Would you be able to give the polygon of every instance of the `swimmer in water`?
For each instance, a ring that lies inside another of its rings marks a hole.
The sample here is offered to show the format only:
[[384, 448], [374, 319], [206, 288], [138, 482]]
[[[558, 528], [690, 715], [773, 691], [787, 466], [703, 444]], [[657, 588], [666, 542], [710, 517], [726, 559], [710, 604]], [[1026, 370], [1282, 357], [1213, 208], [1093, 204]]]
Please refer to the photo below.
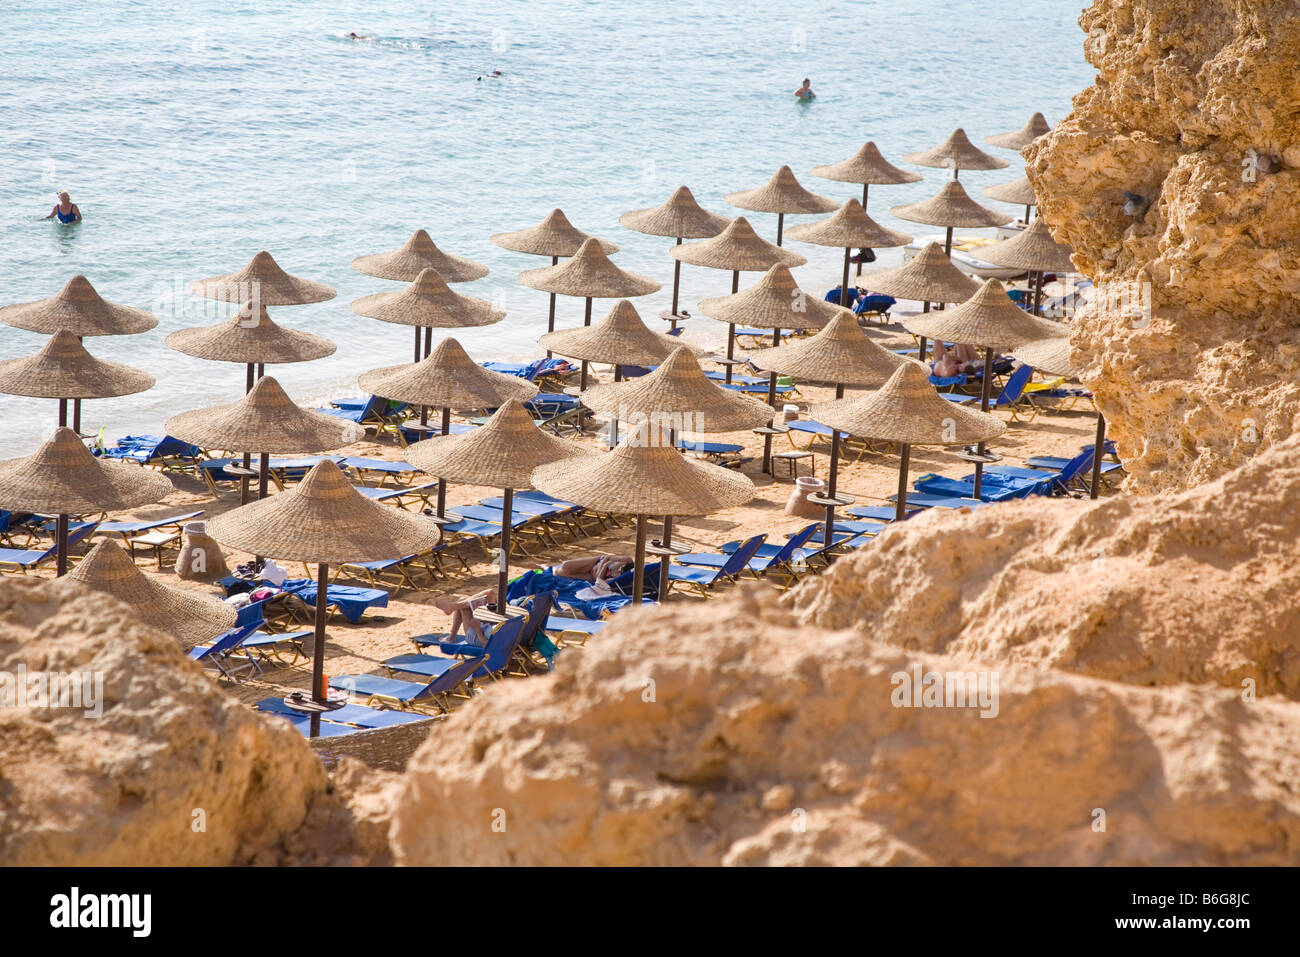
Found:
[[802, 80], [802, 86], [794, 92], [794, 95], [801, 100], [812, 100], [817, 95], [812, 91], [809, 77]]
[[502, 76], [501, 71], [495, 69], [484, 75], [479, 75], [476, 77], [476, 81], [481, 81], [486, 78], [494, 78]]
[[43, 218], [47, 220], [56, 217], [61, 224], [72, 224], [82, 221], [82, 215], [77, 205], [72, 203], [67, 191], [59, 191], [58, 196], [59, 201], [53, 208], [50, 214]]
[[349, 39], [358, 40], [367, 40], [372, 39], [371, 37], [364, 35], [357, 34], [356, 32], [350, 32], [348, 36]]

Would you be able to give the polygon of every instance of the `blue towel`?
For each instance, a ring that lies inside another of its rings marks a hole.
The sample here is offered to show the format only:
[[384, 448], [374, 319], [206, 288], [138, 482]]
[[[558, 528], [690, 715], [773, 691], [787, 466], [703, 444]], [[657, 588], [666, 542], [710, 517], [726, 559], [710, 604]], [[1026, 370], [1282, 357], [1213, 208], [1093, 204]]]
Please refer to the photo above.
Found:
[[[604, 611], [614, 612], [632, 603], [630, 595], [618, 594], [609, 597], [592, 599], [578, 599], [576, 593], [593, 584], [589, 581], [558, 576], [548, 569], [531, 570], [510, 584], [507, 594], [508, 601], [517, 601], [525, 596], [549, 592], [555, 592], [557, 602], [591, 620], [599, 619]], [[657, 590], [659, 563], [646, 565], [644, 596], [650, 596]], [[634, 571], [630, 569], [610, 582], [615, 591], [630, 591], [634, 575]]]
[[[327, 588], [327, 601], [337, 606], [350, 623], [358, 623], [367, 609], [371, 607], [387, 607], [390, 595], [386, 590], [331, 584]], [[285, 581], [284, 590], [298, 595], [304, 602], [314, 607], [317, 596], [317, 583], [310, 579], [290, 580]]]

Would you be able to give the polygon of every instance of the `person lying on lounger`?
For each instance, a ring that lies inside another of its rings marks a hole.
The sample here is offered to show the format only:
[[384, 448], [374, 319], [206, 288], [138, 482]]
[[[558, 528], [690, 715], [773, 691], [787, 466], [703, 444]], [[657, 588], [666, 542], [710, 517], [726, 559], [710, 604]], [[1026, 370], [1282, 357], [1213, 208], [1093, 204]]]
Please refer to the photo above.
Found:
[[486, 644], [486, 637], [474, 615], [474, 610], [487, 604], [495, 593], [495, 589], [486, 589], [473, 595], [460, 595], [453, 601], [435, 598], [432, 603], [441, 611], [452, 616], [449, 640], [454, 640], [464, 626], [467, 638], [479, 644]]
[[941, 342], [934, 342], [932, 372], [935, 377], [947, 378], [971, 371], [980, 365], [978, 354], [972, 347], [956, 343], [950, 351]]
[[634, 558], [630, 556], [600, 555], [587, 558], [566, 560], [555, 569], [555, 574], [563, 577], [586, 580], [595, 582], [616, 578], [634, 564]]

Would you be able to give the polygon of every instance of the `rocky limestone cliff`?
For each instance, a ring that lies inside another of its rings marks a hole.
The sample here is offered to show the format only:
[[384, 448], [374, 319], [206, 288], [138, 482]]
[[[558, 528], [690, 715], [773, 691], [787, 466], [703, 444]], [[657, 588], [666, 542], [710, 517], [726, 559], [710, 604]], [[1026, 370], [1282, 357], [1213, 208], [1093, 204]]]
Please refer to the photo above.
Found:
[[[1074, 246], [1076, 265], [1100, 284], [1099, 306], [1076, 322], [1071, 337], [1076, 359], [1086, 363], [1085, 383], [1096, 392], [1130, 473], [1128, 490], [1146, 492], [1184, 488], [1215, 478], [1291, 433], [1300, 402], [1300, 244], [1300, 72], [1300, 2], [1285, 0], [1100, 0], [1082, 14], [1086, 55], [1098, 72], [1096, 84], [1076, 97], [1072, 113], [1049, 134], [1025, 149], [1027, 172], [1039, 195], [1041, 213], [1059, 239]], [[1150, 201], [1143, 216], [1125, 213], [1125, 190]]]
[[[371, 861], [368, 827], [345, 807], [346, 785], [334, 793], [317, 758], [299, 733], [236, 702], [169, 640], [136, 624], [125, 606], [67, 582], [57, 584], [4, 576], [0, 581], [0, 865], [156, 865], [272, 863], [303, 859], [318, 863]], [[102, 677], [102, 696], [95, 696], [93, 676], [81, 708], [17, 707], [16, 680], [25, 672], [87, 673]], [[310, 851], [302, 848], [298, 833], [328, 830]]]

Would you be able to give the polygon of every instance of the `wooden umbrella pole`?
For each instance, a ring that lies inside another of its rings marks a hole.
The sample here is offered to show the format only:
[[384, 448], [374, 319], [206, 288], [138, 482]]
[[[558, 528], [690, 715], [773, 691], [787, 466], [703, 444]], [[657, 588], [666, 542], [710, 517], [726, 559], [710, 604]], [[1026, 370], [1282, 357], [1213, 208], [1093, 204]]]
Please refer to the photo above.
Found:
[[[836, 494], [837, 484], [837, 474], [840, 452], [840, 431], [832, 428], [831, 452], [827, 490], [827, 497], [833, 499]], [[834, 522], [836, 506], [833, 502], [826, 505], [826, 515], [823, 544], [827, 545], [833, 541]]]
[[[665, 555], [660, 557], [660, 565], [657, 595], [659, 603], [666, 601], [671, 555]], [[663, 520], [663, 534], [661, 544], [666, 550], [672, 545], [673, 517], [667, 514]]]
[[421, 360], [421, 329], [417, 325], [414, 329], [414, 344], [413, 361], [417, 363]]
[[69, 527], [69, 515], [61, 513], [56, 516], [56, 577], [61, 577], [67, 573], [68, 567], [67, 555]]
[[[865, 212], [867, 207], [869, 186], [868, 184], [863, 184], [862, 206]], [[856, 269], [856, 275], [861, 277], [863, 266], [863, 262], [859, 259]]]
[[[926, 362], [927, 336], [919, 336], [919, 346], [918, 357], [920, 362]], [[922, 310], [923, 314], [930, 312], [930, 301], [924, 301]]]
[[646, 547], [646, 516], [639, 513], [636, 517], [636, 536], [632, 598], [635, 606], [641, 606], [644, 583]]
[[[772, 444], [773, 436], [769, 430], [764, 436], [764, 448], [762, 470], [763, 474], [772, 474]], [[776, 406], [777, 371], [773, 370], [769, 374], [768, 403], [774, 410]], [[780, 329], [773, 329], [773, 347], [780, 346]], [[769, 428], [775, 421], [775, 415], [769, 423]]]
[[[727, 359], [731, 361], [734, 357], [735, 325], [734, 322], [728, 324]], [[738, 292], [740, 270], [733, 270], [733, 278], [731, 290], [732, 296]], [[730, 361], [726, 365], [724, 381], [728, 384], [732, 383], [733, 377], [733, 367]]]
[[952, 244], [953, 238], [953, 227], [951, 226], [946, 227], [945, 246], [944, 248], [945, 256], [951, 259]]
[[[445, 478], [439, 477], [436, 508], [436, 513], [439, 518], [445, 517], [447, 483]], [[445, 436], [449, 433], [450, 419], [450, 407], [443, 407], [441, 411], [441, 435]]]
[[[674, 318], [670, 321], [670, 329], [675, 330], [677, 327], [676, 317], [678, 313], [679, 301], [679, 294], [681, 267], [681, 260], [674, 259], [674, 272], [671, 313]], [[676, 245], [681, 245], [684, 240], [680, 237], [676, 237]]]
[[67, 423], [67, 399], [59, 399], [58, 425], [61, 427], [66, 427]]
[[778, 246], [782, 246], [784, 213], [778, 213], [778, 222], [776, 244]]
[[81, 399], [73, 399], [73, 431], [80, 436], [81, 433]]
[[1037, 270], [1036, 274], [1033, 304], [1033, 314], [1037, 316], [1041, 316], [1041, 309], [1044, 274], [1043, 270]]
[[1099, 412], [1097, 416], [1097, 424], [1091, 474], [1090, 491], [1090, 498], [1095, 500], [1099, 497], [1102, 463], [1104, 452], [1106, 429], [1104, 415]]
[[848, 286], [850, 267], [850, 263], [851, 247], [846, 247], [844, 252], [843, 275], [842, 283], [840, 291], [840, 305], [849, 307], [848, 296]]
[[[987, 414], [990, 400], [993, 359], [993, 347], [986, 347], [983, 379], [981, 395], [981, 412]], [[973, 497], [977, 499], [981, 498], [983, 461], [975, 461], [974, 493]], [[977, 455], [982, 456], [985, 450], [985, 443], [981, 441], [976, 446]]]
[[902, 444], [900, 451], [900, 461], [898, 491], [896, 502], [895, 521], [904, 521], [906, 513], [906, 502], [910, 453], [910, 444]]
[[[329, 563], [319, 563], [318, 567], [313, 649], [312, 654], [312, 675], [311, 696], [312, 702], [323, 703], [327, 700], [324, 685], [324, 647], [328, 598], [327, 596]], [[320, 712], [313, 710], [310, 720], [310, 737], [318, 737], [320, 732]]]
[[510, 541], [512, 529], [513, 503], [513, 488], [504, 488], [502, 511], [501, 554], [498, 565], [497, 584], [497, 613], [504, 616], [507, 605], [507, 596]]
[[431, 354], [432, 338], [432, 327], [426, 327], [424, 330], [423, 358], [427, 358]]
[[264, 499], [267, 495], [269, 475], [269, 453], [260, 452], [259, 471], [258, 500]]

